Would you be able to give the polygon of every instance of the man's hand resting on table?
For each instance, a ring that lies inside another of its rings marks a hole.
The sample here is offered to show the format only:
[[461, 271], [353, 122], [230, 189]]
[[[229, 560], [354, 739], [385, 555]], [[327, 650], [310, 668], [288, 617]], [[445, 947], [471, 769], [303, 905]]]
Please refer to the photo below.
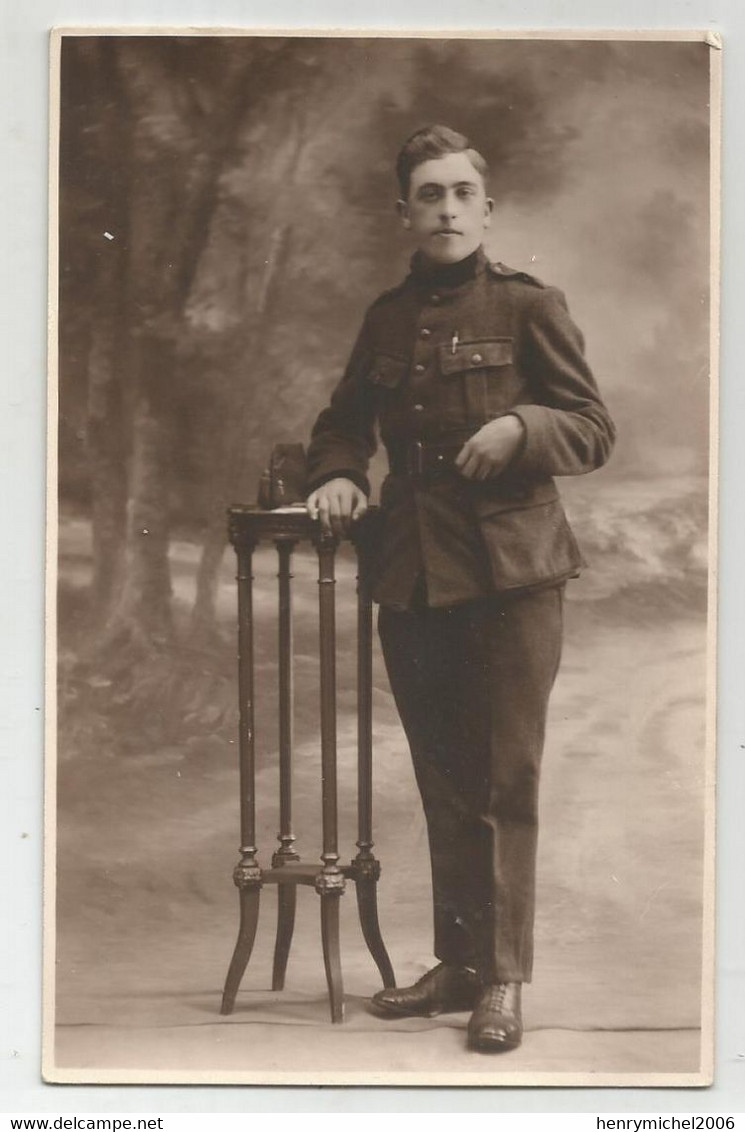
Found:
[[470, 480], [484, 480], [502, 472], [520, 447], [525, 433], [525, 428], [520, 418], [514, 414], [509, 414], [489, 422], [481, 428], [466, 442], [456, 458], [455, 464], [461, 475]]
[[306, 502], [307, 511], [312, 519], [320, 518], [323, 530], [342, 538], [348, 531], [352, 522], [357, 522], [366, 511], [368, 506], [366, 494], [353, 482], [345, 477], [337, 477], [325, 483], [310, 494]]

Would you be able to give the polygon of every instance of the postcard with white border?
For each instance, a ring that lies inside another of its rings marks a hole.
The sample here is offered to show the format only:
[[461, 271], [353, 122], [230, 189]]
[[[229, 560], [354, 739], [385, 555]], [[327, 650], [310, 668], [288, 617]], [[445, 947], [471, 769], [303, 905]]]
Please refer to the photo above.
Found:
[[701, 1086], [712, 1080], [720, 41], [709, 32], [259, 32], [236, 29], [72, 28], [52, 32], [48, 594], [44, 1080], [63, 1083]]

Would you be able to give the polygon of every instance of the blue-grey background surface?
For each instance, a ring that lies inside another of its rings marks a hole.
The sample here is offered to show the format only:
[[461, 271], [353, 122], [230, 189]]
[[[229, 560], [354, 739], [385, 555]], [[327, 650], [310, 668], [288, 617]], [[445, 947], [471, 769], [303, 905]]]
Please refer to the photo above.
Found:
[[[42, 1089], [38, 1082], [39, 915], [42, 679], [39, 640], [43, 540], [44, 360], [45, 249], [42, 236], [46, 211], [45, 145], [46, 27], [53, 24], [243, 23], [247, 16], [238, 6], [142, 5], [38, 5], [30, 13], [5, 12], [4, 106], [8, 121], [3, 236], [4, 340], [13, 344], [6, 353], [3, 434], [6, 468], [3, 623], [7, 636], [3, 668], [3, 759], [10, 781], [2, 863], [17, 895], [6, 917], [10, 942], [11, 1002], [2, 1054], [4, 1089], [10, 1108], [95, 1109], [198, 1107], [194, 1091], [138, 1090]], [[716, 1087], [706, 1094], [571, 1093], [560, 1104], [570, 1109], [655, 1109], [668, 1108], [742, 1109], [743, 1037], [742, 975], [743, 935], [738, 862], [742, 857], [742, 835], [736, 819], [742, 784], [741, 744], [744, 740], [740, 688], [743, 675], [742, 592], [736, 581], [742, 568], [738, 464], [743, 395], [737, 387], [737, 313], [727, 328], [728, 314], [743, 298], [742, 269], [729, 250], [740, 242], [743, 221], [737, 164], [742, 150], [733, 113], [725, 137], [725, 168], [731, 182], [725, 194], [725, 214], [722, 388], [722, 469], [721, 518], [724, 535], [720, 574], [722, 602], [720, 725], [720, 1034]], [[707, 26], [724, 33], [727, 48], [725, 78], [738, 72], [744, 44], [733, 5], [660, 4], [635, 8], [600, 5], [543, 6], [475, 5], [461, 11], [461, 26], [634, 26]], [[345, 7], [343, 14], [329, 5], [320, 12], [272, 8], [273, 26], [386, 26], [386, 15]], [[559, 1094], [500, 1092], [498, 1098], [489, 1095], [468, 1097], [473, 1108], [550, 1109], [559, 1104]], [[450, 14], [429, 5], [425, 14], [410, 4], [406, 23], [418, 27], [454, 26]], [[344, 1100], [350, 1106], [388, 1108], [386, 1096], [357, 1093]], [[460, 1107], [463, 1101], [454, 1094], [449, 1097], [416, 1097], [418, 1107]], [[320, 1103], [339, 1108], [333, 1100], [292, 1095], [284, 1099], [285, 1107]], [[252, 1091], [251, 1107], [277, 1107], [273, 1093]], [[232, 1109], [237, 1101], [226, 1092], [210, 1095], [209, 1107]], [[725, 102], [735, 106], [740, 98], [725, 82]]]

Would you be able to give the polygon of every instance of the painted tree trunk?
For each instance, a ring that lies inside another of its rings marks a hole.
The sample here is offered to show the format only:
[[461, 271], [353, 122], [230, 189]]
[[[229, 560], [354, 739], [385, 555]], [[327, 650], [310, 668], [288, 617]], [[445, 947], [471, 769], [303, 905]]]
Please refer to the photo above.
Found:
[[92, 581], [92, 615], [101, 624], [108, 616], [123, 569], [126, 534], [126, 507], [127, 491], [125, 414], [122, 384], [124, 379], [121, 351], [121, 337], [118, 313], [111, 298], [117, 294], [118, 274], [116, 256], [113, 252], [110, 260], [102, 266], [99, 278], [101, 301], [91, 332], [88, 365], [88, 388], [86, 436], [91, 482], [93, 562]]
[[133, 643], [144, 646], [163, 646], [169, 642], [172, 630], [171, 600], [172, 590], [168, 554], [170, 535], [169, 506], [169, 488], [172, 457], [172, 431], [164, 388], [173, 366], [171, 345], [157, 336], [142, 334], [131, 353], [135, 371], [133, 375], [137, 388], [132, 415], [132, 448], [129, 473], [125, 567], [121, 592], [114, 610], [112, 624], [117, 634], [125, 633]]

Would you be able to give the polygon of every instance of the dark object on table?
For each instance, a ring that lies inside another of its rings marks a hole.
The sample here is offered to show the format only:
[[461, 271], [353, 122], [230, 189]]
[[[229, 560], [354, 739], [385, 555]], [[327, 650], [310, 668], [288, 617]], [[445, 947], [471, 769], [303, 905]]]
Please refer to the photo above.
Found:
[[264, 510], [270, 510], [305, 501], [308, 493], [307, 485], [306, 456], [304, 446], [299, 443], [282, 443], [274, 446], [267, 465], [260, 478], [258, 496], [258, 505]]

